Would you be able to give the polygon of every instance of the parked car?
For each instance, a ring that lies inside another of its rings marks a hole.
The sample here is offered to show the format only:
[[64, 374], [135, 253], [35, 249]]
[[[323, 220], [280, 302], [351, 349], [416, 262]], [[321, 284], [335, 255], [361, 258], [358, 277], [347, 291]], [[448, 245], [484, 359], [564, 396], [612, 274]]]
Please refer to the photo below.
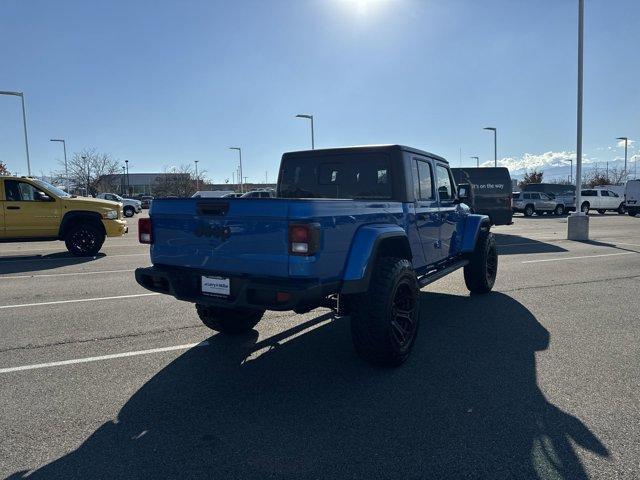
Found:
[[141, 201], [133, 199], [124, 198], [114, 193], [101, 193], [96, 196], [96, 198], [117, 202], [123, 204], [123, 210], [125, 217], [133, 217], [135, 213], [140, 213], [141, 209], [142, 211]]
[[234, 192], [230, 190], [210, 190], [208, 191], [198, 191], [193, 194], [191, 198], [221, 198], [230, 193]]
[[342, 148], [285, 153], [282, 158], [277, 187], [277, 197], [269, 201], [253, 198], [156, 200], [150, 217], [139, 219], [140, 242], [154, 245], [150, 249], [153, 266], [136, 270], [136, 280], [145, 288], [196, 304], [197, 313], [206, 327], [233, 335], [251, 330], [267, 310], [306, 312], [321, 306], [331, 306], [350, 316], [352, 337], [356, 351], [365, 359], [375, 364], [398, 365], [408, 357], [415, 340], [419, 322], [420, 288], [462, 267], [467, 288], [474, 293], [488, 293], [494, 285], [498, 264], [496, 245], [488, 216], [473, 214], [457, 195], [447, 160], [403, 145]]
[[40, 240], [62, 240], [71, 254], [78, 256], [93, 256], [98, 253], [107, 237], [117, 237], [127, 233], [128, 228], [123, 217], [122, 206], [118, 203], [110, 201], [75, 197], [56, 187], [40, 180], [24, 177], [0, 177], [0, 242], [10, 242]]
[[250, 191], [245, 193], [241, 195], [241, 198], [271, 198], [275, 197], [275, 192], [271, 190], [253, 190], [255, 191]]
[[634, 216], [640, 213], [640, 180], [636, 179], [627, 181], [625, 191], [625, 207], [629, 215]]
[[540, 192], [525, 191], [521, 192], [513, 192], [512, 196], [513, 208], [513, 212], [523, 213], [524, 216], [531, 217], [534, 213], [541, 215], [545, 213], [559, 215], [563, 215], [566, 211], [565, 204], [558, 201], [550, 195]]
[[576, 189], [575, 185], [570, 184], [548, 183], [531, 183], [524, 186], [522, 190], [524, 192], [530, 192], [532, 191], [545, 193], [549, 195], [558, 196], [564, 195], [571, 194], [575, 195]]
[[229, 193], [222, 196], [222, 198], [238, 198], [242, 196], [242, 193], [234, 192], [230, 193]]
[[625, 203], [625, 199], [613, 191], [601, 189], [586, 189], [581, 191], [582, 198], [581, 201], [581, 211], [587, 213], [591, 210], [595, 210], [604, 215], [606, 211], [615, 211], [621, 214], [626, 213]]
[[142, 195], [144, 196], [141, 196], [141, 205], [142, 209], [148, 209], [150, 208], [154, 198], [153, 196]]
[[466, 184], [470, 185], [469, 205], [472, 212], [487, 215], [494, 225], [507, 225], [512, 224], [511, 179], [508, 169], [503, 167], [492, 168], [451, 168], [451, 170], [457, 185]]

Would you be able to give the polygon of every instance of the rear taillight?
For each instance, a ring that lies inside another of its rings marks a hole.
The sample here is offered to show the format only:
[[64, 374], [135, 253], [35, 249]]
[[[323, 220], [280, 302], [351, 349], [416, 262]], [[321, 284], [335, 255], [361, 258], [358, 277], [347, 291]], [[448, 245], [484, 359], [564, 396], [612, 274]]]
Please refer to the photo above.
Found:
[[150, 218], [140, 218], [138, 224], [138, 232], [139, 242], [143, 244], [153, 244], [152, 229], [152, 223]]
[[289, 253], [293, 255], [309, 256], [315, 254], [318, 248], [319, 242], [319, 236], [320, 228], [319, 224], [307, 223], [303, 224], [289, 224]]

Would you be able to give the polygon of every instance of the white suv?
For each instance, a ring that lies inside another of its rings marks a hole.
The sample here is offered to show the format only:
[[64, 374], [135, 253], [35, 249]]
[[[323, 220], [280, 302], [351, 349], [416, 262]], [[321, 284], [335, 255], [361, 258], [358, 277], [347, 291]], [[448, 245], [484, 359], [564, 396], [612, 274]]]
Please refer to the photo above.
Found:
[[625, 207], [624, 198], [619, 196], [618, 194], [610, 190], [600, 189], [587, 189], [581, 191], [582, 198], [581, 209], [582, 212], [587, 213], [591, 210], [595, 210], [604, 215], [606, 211], [615, 211], [622, 215], [626, 212]]

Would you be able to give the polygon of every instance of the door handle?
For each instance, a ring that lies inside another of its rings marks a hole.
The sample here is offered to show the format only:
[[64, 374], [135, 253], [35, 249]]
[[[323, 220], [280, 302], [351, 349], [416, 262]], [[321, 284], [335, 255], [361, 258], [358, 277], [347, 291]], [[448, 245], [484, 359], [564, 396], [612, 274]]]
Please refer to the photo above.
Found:
[[18, 210], [21, 208], [18, 206], [6, 206], [7, 210]]

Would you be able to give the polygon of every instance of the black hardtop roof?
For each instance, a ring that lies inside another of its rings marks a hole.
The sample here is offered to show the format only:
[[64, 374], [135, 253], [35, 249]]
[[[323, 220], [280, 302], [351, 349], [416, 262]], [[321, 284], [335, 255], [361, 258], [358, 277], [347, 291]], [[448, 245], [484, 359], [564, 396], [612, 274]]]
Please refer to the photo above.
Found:
[[287, 152], [283, 154], [283, 158], [298, 157], [309, 157], [327, 155], [345, 154], [358, 152], [359, 153], [370, 153], [377, 152], [396, 153], [402, 151], [430, 157], [443, 162], [448, 163], [446, 159], [435, 154], [418, 149], [402, 145], [394, 144], [386, 144], [382, 145], [369, 145], [357, 146], [339, 147], [324, 149], [307, 150], [299, 151]]

